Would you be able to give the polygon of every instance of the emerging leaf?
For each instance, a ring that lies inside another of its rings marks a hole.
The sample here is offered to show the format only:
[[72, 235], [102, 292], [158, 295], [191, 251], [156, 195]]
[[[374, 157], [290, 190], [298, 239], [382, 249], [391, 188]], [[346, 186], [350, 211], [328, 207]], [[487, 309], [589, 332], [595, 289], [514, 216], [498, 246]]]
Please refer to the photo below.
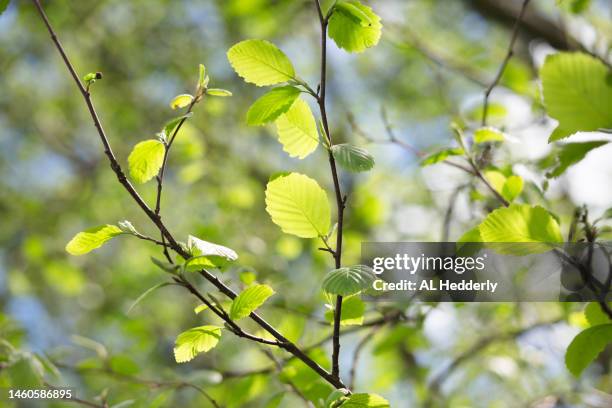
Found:
[[331, 147], [334, 157], [343, 168], [352, 172], [362, 172], [372, 169], [375, 163], [373, 158], [368, 151], [363, 148], [347, 144], [338, 144]]
[[428, 156], [421, 161], [420, 166], [424, 167], [441, 162], [445, 160], [450, 156], [456, 156], [465, 154], [463, 148], [449, 148], [434, 153]]
[[207, 352], [217, 345], [221, 336], [221, 327], [217, 326], [208, 325], [193, 328], [181, 333], [177, 338], [175, 343], [174, 352], [175, 359], [177, 363], [187, 362], [193, 359], [199, 352]]
[[474, 133], [474, 142], [478, 144], [482, 143], [493, 142], [504, 142], [505, 138], [503, 133], [497, 129], [492, 127], [484, 127], [477, 129]]
[[171, 101], [170, 106], [172, 109], [176, 109], [185, 107], [192, 103], [192, 102], [194, 98], [192, 95], [188, 94], [182, 94], [178, 95]]
[[280, 143], [283, 145], [283, 150], [287, 152], [291, 157], [296, 157], [303, 159], [315, 150], [319, 143], [319, 138], [315, 120], [311, 110], [306, 102], [298, 98], [289, 109], [289, 110], [280, 116], [275, 122]]
[[248, 316], [259, 307], [271, 296], [275, 293], [273, 289], [270, 286], [262, 284], [258, 284], [249, 287], [239, 294], [232, 302], [230, 310], [230, 317], [234, 320], [238, 320]]
[[331, 219], [331, 213], [328, 199], [325, 192], [316, 181], [304, 175], [297, 173], [279, 176], [269, 182], [266, 189], [266, 210], [271, 217], [273, 222], [281, 228], [283, 232], [305, 238], [312, 238], [325, 235], [329, 230]]
[[247, 124], [253, 126], [262, 125], [275, 120], [281, 115], [289, 110], [295, 101], [299, 96], [300, 92], [298, 88], [291, 86], [284, 86], [273, 89], [255, 101], [249, 109], [247, 113]]
[[196, 315], [209, 308], [208, 307], [206, 304], [201, 304], [194, 308], [194, 312]]
[[345, 296], [349, 296], [359, 293], [372, 287], [373, 282], [376, 280], [376, 276], [372, 270], [372, 269], [364, 265], [354, 265], [356, 266], [345, 267], [333, 270], [327, 274], [323, 280], [322, 285], [323, 290], [330, 294]]
[[501, 191], [501, 195], [509, 202], [512, 202], [515, 198], [519, 196], [523, 189], [523, 184], [524, 186], [523, 180], [520, 176], [512, 175], [506, 179]]
[[182, 120], [190, 118], [193, 114], [191, 111], [190, 113], [178, 117], [170, 120], [171, 121], [168, 121], [164, 127], [163, 131], [166, 136], [169, 137], [173, 134], [175, 129]]
[[612, 128], [612, 83], [609, 79], [609, 69], [598, 59], [582, 53], [558, 53], [547, 57], [541, 69], [540, 74], [542, 81], [544, 102], [548, 115], [560, 122], [549, 138], [550, 142], [565, 138], [579, 131], [594, 131], [600, 128]]
[[[506, 243], [494, 247], [499, 253], [514, 255], [522, 255], [528, 253], [537, 253], [549, 251], [554, 243], [559, 243], [563, 241], [558, 223], [550, 213], [540, 206], [532, 207], [526, 204], [513, 204], [508, 207], [500, 208], [490, 213], [479, 227], [480, 234], [484, 243]], [[507, 245], [510, 243], [534, 243], [531, 245]]]
[[[342, 326], [355, 325], [361, 325], [363, 324], [365, 309], [365, 303], [357, 296], [343, 297], [342, 303], [340, 323]], [[325, 312], [325, 319], [333, 324], [334, 318], [334, 307]]]
[[199, 64], [199, 68], [198, 87], [201, 88], [206, 88], [208, 84], [208, 77], [206, 74], [206, 69], [204, 65], [203, 64]]
[[78, 233], [72, 239], [65, 247], [66, 251], [72, 255], [82, 255], [102, 246], [106, 242], [114, 237], [123, 233], [120, 228], [114, 225], [105, 224], [105, 225], [97, 226]]
[[381, 35], [382, 24], [380, 22], [380, 17], [375, 14], [370, 7], [366, 6], [355, 0], [340, 0], [336, 5], [333, 13], [329, 21], [329, 35], [339, 47], [351, 52], [362, 52], [371, 47], [377, 45]]
[[295, 77], [295, 72], [292, 64], [288, 57], [279, 49], [273, 44], [267, 41], [251, 39], [243, 41], [234, 45], [228, 50], [227, 55], [229, 61], [236, 73], [240, 76], [247, 82], [260, 86], [272, 85], [289, 81]]
[[356, 394], [352, 394], [348, 399], [348, 400], [341, 405], [342, 408], [390, 408], [390, 405], [388, 401], [382, 397], [376, 394], [371, 394], [360, 393]]
[[235, 261], [238, 257], [237, 253], [233, 250], [227, 247], [217, 244], [202, 240], [189, 234], [187, 245], [193, 256], [214, 257], [220, 257], [230, 261]]
[[136, 144], [133, 149], [128, 158], [128, 160], [130, 175], [135, 182], [139, 183], [143, 183], [148, 181], [157, 175], [163, 163], [165, 152], [165, 145], [159, 140], [150, 139]]
[[224, 89], [214, 88], [210, 88], [206, 90], [206, 95], [225, 97], [232, 96], [232, 93], [229, 91]]
[[556, 156], [556, 163], [554, 167], [551, 171], [547, 173], [547, 177], [552, 178], [558, 177], [565, 172], [567, 168], [583, 160], [590, 151], [609, 143], [608, 141], [592, 141], [594, 142], [570, 143], [564, 144]]
[[584, 330], [575, 337], [567, 348], [565, 356], [565, 362], [568, 369], [574, 376], [578, 377], [588, 365], [592, 363], [595, 359], [604, 349], [608, 344], [612, 343], [612, 323], [610, 324], [604, 324], [593, 326]]

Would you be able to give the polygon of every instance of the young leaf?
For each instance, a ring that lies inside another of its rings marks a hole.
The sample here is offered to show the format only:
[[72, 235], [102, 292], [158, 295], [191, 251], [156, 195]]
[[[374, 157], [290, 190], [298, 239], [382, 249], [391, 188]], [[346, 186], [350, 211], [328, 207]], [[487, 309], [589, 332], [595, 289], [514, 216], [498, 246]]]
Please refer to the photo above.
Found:
[[187, 244], [188, 248], [192, 251], [192, 255], [197, 256], [219, 256], [231, 261], [235, 261], [238, 257], [237, 253], [233, 250], [227, 247], [202, 240], [189, 234]]
[[338, 144], [331, 147], [334, 157], [343, 168], [352, 172], [360, 172], [367, 171], [373, 168], [375, 161], [368, 151], [362, 148], [348, 144]]
[[201, 304], [194, 308], [194, 312], [196, 315], [209, 308], [208, 307], [206, 304]]
[[273, 44], [264, 40], [257, 40], [253, 39], [243, 41], [234, 45], [228, 50], [227, 55], [229, 61], [236, 73], [240, 76], [247, 82], [260, 86], [272, 85], [289, 81], [295, 77], [295, 72], [292, 64], [288, 57], [279, 49]]
[[594, 131], [600, 128], [612, 128], [612, 83], [609, 79], [609, 69], [598, 59], [582, 53], [557, 53], [547, 57], [541, 69], [540, 74], [542, 81], [544, 102], [548, 115], [557, 120], [559, 124], [549, 138], [549, 142], [565, 138], [579, 131]]
[[[343, 326], [354, 325], [361, 325], [363, 324], [365, 309], [365, 303], [357, 296], [343, 297], [341, 312], [340, 324]], [[331, 323], [334, 321], [334, 308], [325, 311], [325, 319]]]
[[172, 119], [166, 123], [163, 130], [164, 134], [168, 137], [170, 137], [173, 133], [178, 124], [184, 119], [187, 119], [193, 116], [193, 111], [189, 113]]
[[596, 325], [612, 323], [612, 320], [608, 317], [606, 313], [603, 312], [600, 305], [596, 302], [590, 302], [586, 307], [584, 312], [586, 319], [591, 326], [595, 326]]
[[217, 326], [208, 325], [193, 328], [181, 333], [177, 338], [175, 343], [174, 352], [175, 359], [177, 363], [187, 362], [193, 359], [199, 352], [206, 352], [215, 347], [218, 343], [221, 336], [221, 327]]
[[380, 39], [382, 26], [380, 22], [380, 17], [375, 14], [370, 7], [368, 7], [355, 0], [340, 0], [336, 5], [329, 21], [329, 35], [339, 47], [351, 52], [358, 53], [376, 45]]
[[298, 97], [288, 111], [281, 115], [275, 122], [280, 143], [283, 145], [283, 150], [287, 152], [291, 157], [296, 157], [303, 159], [315, 150], [319, 143], [319, 138], [315, 120], [310, 108], [306, 102]]
[[253, 126], [262, 125], [275, 120], [281, 115], [289, 110], [295, 101], [299, 96], [300, 92], [298, 88], [291, 86], [284, 86], [275, 88], [265, 94], [255, 101], [249, 109], [247, 113], [247, 124]]
[[238, 320], [248, 316], [259, 307], [271, 296], [275, 293], [273, 289], [270, 286], [262, 284], [258, 284], [249, 287], [239, 294], [232, 302], [229, 314], [233, 320]]
[[204, 65], [203, 64], [199, 64], [199, 68], [198, 85], [199, 88], [205, 88], [208, 84], [206, 73], [206, 69]]
[[287, 175], [281, 175], [268, 183], [265, 194], [266, 210], [271, 217], [273, 222], [281, 228], [283, 232], [305, 238], [312, 238], [325, 235], [330, 228], [331, 214], [328, 198], [325, 192], [316, 181], [304, 175], [297, 173], [291, 173]]
[[519, 196], [523, 189], [523, 180], [520, 176], [512, 175], [506, 179], [503, 186], [501, 190], [501, 194], [508, 202], [512, 202], [515, 198]]
[[145, 183], [157, 175], [163, 163], [165, 151], [165, 145], [159, 140], [150, 139], [136, 144], [128, 157], [128, 160], [130, 175], [135, 182], [140, 183]]
[[420, 165], [423, 167], [427, 166], [441, 162], [445, 160], [451, 156], [463, 155], [465, 151], [461, 148], [449, 148], [434, 153], [426, 157], [421, 161]]
[[584, 330], [575, 337], [567, 348], [565, 358], [566, 365], [568, 369], [574, 376], [578, 377], [588, 365], [592, 363], [597, 356], [601, 353], [608, 344], [612, 343], [612, 323], [610, 324], [604, 324], [593, 326]]
[[225, 97], [232, 96], [232, 92], [229, 91], [224, 89], [214, 88], [210, 88], [206, 90], [206, 95]]
[[356, 394], [351, 394], [348, 400], [341, 405], [342, 408], [390, 408], [390, 405], [388, 401], [382, 397], [376, 394], [371, 394], [360, 393]]
[[[508, 207], [499, 208], [489, 214], [479, 227], [480, 234], [484, 243], [506, 243], [494, 247], [501, 253], [513, 255], [522, 255], [526, 253], [532, 253], [545, 252], [551, 249], [551, 243], [559, 243], [563, 241], [558, 223], [549, 212], [539, 206], [532, 207], [526, 204], [512, 204]], [[512, 246], [507, 243], [532, 243], [532, 245], [520, 245]]]
[[345, 296], [349, 296], [359, 293], [372, 287], [373, 282], [376, 280], [376, 275], [373, 273], [372, 269], [364, 265], [354, 265], [356, 266], [344, 267], [330, 271], [324, 278], [322, 283], [322, 287], [324, 291], [330, 294]]
[[474, 142], [478, 144], [482, 143], [493, 142], [501, 142], [505, 140], [504, 134], [496, 128], [490, 127], [484, 127], [477, 129], [474, 133]]
[[75, 235], [65, 247], [66, 251], [72, 255], [83, 255], [101, 246], [114, 237], [123, 233], [120, 228], [114, 225], [105, 224], [105, 225], [97, 226], [86, 230]]
[[169, 282], [162, 282], [155, 285], [148, 289], [139, 296], [132, 304], [128, 309], [126, 313], [128, 315], [129, 315], [136, 305], [137, 305], [150, 294], [156, 290], [163, 287], [171, 285], [173, 285], [173, 283]]
[[173, 110], [175, 109], [182, 108], [187, 106], [192, 102], [194, 98], [192, 95], [188, 94], [182, 94], [178, 95], [171, 101], [170, 106]]
[[607, 141], [592, 141], [594, 142], [570, 143], [564, 144], [556, 156], [556, 162], [554, 167], [551, 171], [547, 173], [547, 177], [552, 178], [558, 177], [565, 172], [566, 169], [572, 165], [584, 159], [587, 154], [592, 150], [610, 142]]

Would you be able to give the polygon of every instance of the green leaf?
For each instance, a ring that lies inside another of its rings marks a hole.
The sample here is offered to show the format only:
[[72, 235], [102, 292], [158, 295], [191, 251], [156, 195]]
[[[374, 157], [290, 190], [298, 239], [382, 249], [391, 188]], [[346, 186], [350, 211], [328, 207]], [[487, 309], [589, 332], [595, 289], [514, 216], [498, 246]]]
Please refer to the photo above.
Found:
[[214, 88], [210, 88], [206, 90], [206, 94], [209, 95], [214, 96], [225, 97], [232, 96], [232, 92], [229, 91], [224, 89]]
[[328, 31], [329, 37], [333, 39], [337, 46], [351, 52], [362, 52], [371, 47], [375, 46], [380, 39], [382, 26], [380, 22], [380, 17], [375, 14], [370, 7], [366, 6], [355, 0], [341, 1], [337, 3], [329, 21], [329, 26]]
[[120, 228], [114, 225], [105, 224], [105, 225], [97, 226], [86, 230], [75, 235], [67, 245], [66, 244], [65, 250], [72, 255], [82, 255], [102, 246], [106, 242], [114, 237], [123, 233]]
[[253, 126], [262, 125], [275, 120], [281, 115], [289, 110], [299, 96], [300, 92], [298, 88], [291, 86], [284, 86], [273, 89], [257, 99], [249, 109], [247, 113], [247, 124]]
[[189, 235], [187, 245], [193, 256], [216, 257], [220, 257], [232, 261], [236, 260], [238, 256], [236, 252], [230, 248], [217, 244], [212, 243], [198, 238], [191, 235]]
[[547, 173], [547, 177], [552, 178], [558, 177], [565, 172], [567, 168], [580, 161], [583, 160], [590, 151], [609, 143], [608, 141], [592, 141], [594, 142], [571, 143], [564, 144], [556, 155], [556, 162], [554, 167]]
[[269, 182], [266, 189], [266, 210], [271, 217], [273, 222], [281, 228], [283, 232], [305, 238], [312, 238], [325, 235], [329, 230], [331, 219], [331, 213], [328, 199], [325, 192], [316, 181], [304, 175], [297, 173], [291, 173], [287, 175], [282, 175]]
[[477, 129], [474, 133], [474, 142], [478, 144], [482, 143], [493, 142], [501, 142], [505, 140], [504, 134], [499, 130], [495, 128], [491, 127], [485, 127]]
[[280, 143], [283, 145], [283, 150], [287, 152], [291, 157], [296, 157], [303, 159], [315, 150], [319, 143], [319, 137], [315, 120], [309, 105], [299, 97], [285, 113], [279, 116], [275, 123]]
[[174, 352], [175, 359], [177, 363], [187, 362], [193, 359], [199, 352], [207, 352], [217, 345], [221, 336], [221, 327], [217, 326], [208, 325], [193, 328], [181, 333], [177, 338], [175, 343]]
[[353, 394], [348, 398], [349, 399], [340, 406], [343, 408], [390, 408], [390, 405], [388, 401], [382, 397], [376, 394], [357, 393], [359, 394]]
[[497, 191], [501, 193], [506, 181], [505, 175], [500, 172], [496, 170], [488, 170], [484, 172], [485, 179], [487, 179], [493, 188]]
[[524, 185], [523, 180], [520, 176], [512, 175], [506, 179], [501, 191], [501, 195], [509, 202], [511, 202], [517, 197], [521, 194]]
[[173, 285], [173, 283], [171, 282], [161, 282], [151, 287], [141, 294], [132, 304], [128, 309], [126, 313], [128, 316], [134, 308], [136, 306], [149, 295], [153, 292], [158, 289], [166, 286]]
[[[592, 327], [596, 325], [612, 323], [612, 321], [607, 314], [603, 312], [600, 305], [596, 302], [590, 302], [586, 307], [584, 312], [587, 320]], [[608, 304], [612, 305], [612, 303]]]
[[[549, 244], [558, 243], [563, 241], [558, 223], [548, 211], [539, 206], [532, 207], [526, 204], [511, 204], [510, 206], [497, 209], [489, 214], [479, 227], [480, 234], [484, 243], [505, 243], [494, 247], [499, 253], [514, 255], [522, 255], [528, 253], [536, 253], [548, 251], [553, 247]], [[509, 243], [532, 243], [532, 245], [509, 245]]]
[[295, 72], [292, 64], [288, 57], [279, 49], [273, 44], [264, 40], [257, 40], [253, 39], [243, 41], [234, 45], [228, 50], [227, 55], [229, 61], [236, 73], [240, 76], [247, 82], [260, 86], [272, 85], [289, 81], [295, 77]]
[[139, 183], [143, 183], [148, 181], [157, 175], [163, 163], [165, 152], [165, 146], [161, 141], [151, 139], [136, 144], [133, 149], [128, 158], [128, 160], [130, 175], [135, 182]]
[[10, 0], [0, 0], [0, 15], [7, 9], [10, 2]]
[[547, 57], [541, 69], [540, 74], [542, 81], [544, 102], [549, 116], [559, 121], [559, 125], [550, 136], [549, 141], [554, 141], [562, 139], [580, 131], [593, 131], [603, 128], [612, 128], [612, 83], [609, 79], [610, 71], [601, 61], [588, 55], [580, 53], [558, 53]]
[[332, 152], [336, 161], [344, 168], [352, 172], [362, 172], [372, 169], [375, 163], [373, 158], [368, 151], [362, 148], [348, 144], [339, 144], [332, 146]]
[[[365, 309], [365, 303], [357, 296], [343, 297], [342, 303], [340, 323], [342, 326], [355, 325], [361, 325], [363, 324]], [[325, 312], [325, 319], [333, 324], [335, 310], [332, 308]]]
[[192, 95], [188, 94], [181, 94], [174, 97], [169, 106], [173, 109], [177, 109], [185, 107], [192, 103], [192, 102], [194, 98]]
[[438, 163], [443, 161], [447, 159], [448, 157], [453, 156], [463, 155], [465, 151], [461, 148], [449, 148], [434, 153], [426, 157], [421, 161], [420, 165], [423, 167]]
[[238, 320], [248, 316], [259, 307], [271, 296], [275, 293], [273, 289], [270, 286], [262, 284], [258, 284], [249, 287], [239, 294], [232, 302], [230, 310], [230, 317], [234, 320]]
[[206, 69], [204, 65], [203, 64], [199, 64], [199, 68], [198, 85], [199, 88], [205, 88], [208, 84], [208, 77], [206, 74]]
[[168, 121], [164, 127], [163, 131], [166, 136], [169, 137], [172, 135], [175, 129], [182, 120], [190, 118], [194, 114], [191, 112], [187, 114], [186, 114], [170, 120], [171, 121]]
[[376, 280], [376, 276], [373, 272], [372, 269], [364, 265], [354, 265], [356, 266], [344, 267], [330, 271], [323, 280], [322, 285], [323, 290], [328, 293], [337, 295], [346, 296], [352, 295], [368, 289], [372, 287], [372, 283]]
[[194, 308], [194, 312], [196, 315], [209, 308], [208, 307], [206, 304], [201, 304]]
[[595, 359], [604, 349], [608, 344], [612, 343], [612, 324], [601, 324], [586, 329], [577, 335], [568, 346], [565, 357], [565, 362], [568, 369], [574, 376], [578, 377], [588, 365], [592, 363]]

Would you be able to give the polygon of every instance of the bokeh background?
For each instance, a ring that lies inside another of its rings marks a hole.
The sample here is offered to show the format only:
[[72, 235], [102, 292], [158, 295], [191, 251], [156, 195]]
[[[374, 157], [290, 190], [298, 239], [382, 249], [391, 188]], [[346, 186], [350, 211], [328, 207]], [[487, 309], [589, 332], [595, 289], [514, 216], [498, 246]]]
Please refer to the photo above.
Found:
[[[304, 389], [316, 381], [298, 364], [280, 373], [257, 372], [271, 363], [261, 349], [227, 334], [217, 348], [187, 364], [175, 364], [171, 349], [179, 332], [215, 319], [192, 313], [196, 302], [179, 288], [161, 288], [127, 314], [128, 307], [143, 291], [166, 278], [148, 259], [160, 250], [142, 241], [121, 237], [85, 257], [69, 257], [63, 246], [77, 232], [91, 226], [127, 219], [148, 235], [155, 231], [112, 174], [85, 106], [30, 1], [13, 1], [0, 19], [0, 329], [3, 356], [21, 352], [22, 363], [0, 367], [0, 384], [5, 387], [36, 383], [36, 361], [52, 360], [60, 374], [49, 368], [44, 377], [50, 384], [75, 386], [81, 398], [115, 404], [132, 400], [131, 406], [207, 406], [208, 402], [194, 387], [170, 385], [181, 380], [198, 385], [227, 407], [303, 406], [282, 380], [288, 376]], [[278, 291], [261, 313], [300, 344], [309, 345], [326, 336], [332, 329], [324, 323], [325, 300], [320, 290], [320, 277], [333, 266], [315, 242], [281, 234], [264, 210], [264, 187], [271, 173], [290, 170], [309, 174], [331, 192], [331, 180], [322, 148], [303, 161], [288, 158], [269, 127], [246, 127], [245, 110], [264, 91], [245, 84], [233, 72], [224, 54], [231, 45], [248, 37], [272, 40], [291, 58], [300, 76], [316, 87], [319, 68], [319, 32], [313, 3], [299, 0], [95, 0], [42, 2], [79, 74], [100, 70], [105, 76], [93, 89], [94, 100], [119, 161], [125, 166], [133, 144], [155, 135], [175, 113], [168, 107], [173, 95], [193, 91], [199, 62], [207, 66], [212, 86], [232, 90], [232, 98], [211, 98], [201, 105], [178, 139], [169, 162], [163, 205], [163, 220], [181, 240], [190, 234], [234, 248], [241, 255], [239, 264], [223, 272], [222, 279], [237, 289], [245, 286], [240, 277], [251, 271]], [[520, 0], [381, 0], [368, 2], [384, 21], [381, 44], [362, 54], [348, 55], [329, 42], [329, 111], [334, 140], [364, 145], [376, 158], [375, 170], [363, 175], [341, 174], [348, 195], [345, 263], [358, 262], [361, 241], [435, 241], [456, 239], [475, 224], [493, 205], [466, 175], [448, 166], [421, 167], [409, 147], [427, 151], [450, 144], [449, 122], [459, 119], [477, 125], [483, 92], [504, 57]], [[355, 389], [383, 394], [395, 407], [423, 406], [458, 407], [556, 407], [609, 406], [597, 388], [610, 390], [612, 383], [605, 354], [581, 379], [572, 378], [563, 365], [564, 350], [583, 323], [579, 304], [414, 304], [403, 306], [407, 321], [373, 329], [357, 328], [343, 338], [342, 375], [348, 377], [355, 350], [367, 336], [358, 362]], [[542, 192], [546, 160], [556, 155], [546, 140], [555, 124], [546, 118], [540, 102], [537, 71], [546, 55], [557, 50], [606, 50], [612, 38], [611, 5], [604, 0], [580, 1], [533, 0], [517, 43], [516, 54], [492, 95], [491, 120], [513, 138], [493, 156], [499, 166], [510, 166], [529, 182], [525, 194], [557, 210], [566, 229], [574, 207], [585, 204], [595, 216], [611, 206], [612, 147], [598, 148]], [[138, 188], [148, 202], [154, 202], [155, 186], [153, 182]], [[365, 321], [385, 312], [370, 304]], [[578, 135], [573, 141], [603, 136]], [[401, 143], [389, 141], [391, 131]]]

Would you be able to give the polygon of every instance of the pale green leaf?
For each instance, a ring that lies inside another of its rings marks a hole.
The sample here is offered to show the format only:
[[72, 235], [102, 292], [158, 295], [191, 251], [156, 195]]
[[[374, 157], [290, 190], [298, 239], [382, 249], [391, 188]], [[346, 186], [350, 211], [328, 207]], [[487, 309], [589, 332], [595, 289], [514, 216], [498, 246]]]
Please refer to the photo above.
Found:
[[339, 47], [351, 52], [362, 52], [371, 47], [375, 46], [380, 39], [382, 26], [380, 22], [380, 17], [375, 14], [370, 7], [366, 6], [355, 0], [342, 0], [337, 3], [329, 21], [328, 35]]
[[[363, 324], [365, 309], [365, 303], [357, 296], [351, 296], [343, 298], [342, 303], [340, 323], [342, 326], [357, 325]], [[335, 311], [333, 308], [325, 311], [325, 319], [329, 322], [333, 324]]]
[[296, 157], [303, 159], [315, 150], [319, 143], [319, 137], [315, 120], [311, 110], [306, 102], [298, 98], [289, 109], [283, 114], [279, 116], [275, 123], [280, 143], [283, 145], [283, 150], [287, 152], [291, 157]]
[[203, 311], [208, 309], [208, 305], [204, 304], [201, 304], [194, 308], [194, 313], [197, 314], [201, 313]]
[[359, 293], [372, 287], [373, 282], [376, 280], [376, 276], [370, 267], [363, 265], [354, 265], [356, 266], [344, 267], [333, 270], [326, 274], [322, 283], [322, 287], [325, 292], [336, 295], [347, 296]]
[[171, 109], [177, 109], [185, 107], [192, 103], [192, 102], [194, 98], [192, 95], [188, 94], [180, 94], [173, 98], [173, 99], [170, 104]]
[[520, 195], [523, 189], [523, 180], [520, 176], [512, 175], [506, 179], [503, 186], [501, 190], [501, 194], [508, 202], [512, 202], [514, 199]]
[[298, 88], [291, 86], [284, 86], [273, 89], [257, 99], [249, 109], [247, 113], [247, 124], [253, 126], [262, 125], [275, 120], [281, 115], [289, 110], [299, 96], [300, 92]]
[[[612, 323], [612, 320], [608, 316], [601, 308], [600, 304], [596, 302], [590, 302], [586, 307], [584, 313], [587, 320], [592, 327], [596, 325]], [[612, 306], [612, 302], [608, 304]]]
[[273, 222], [281, 228], [283, 232], [305, 238], [312, 238], [325, 235], [329, 230], [331, 219], [331, 213], [328, 199], [325, 192], [316, 181], [304, 175], [297, 173], [291, 173], [287, 175], [281, 175], [272, 180], [267, 184], [266, 193], [266, 210], [271, 217]]
[[175, 359], [177, 363], [187, 362], [193, 359], [199, 352], [207, 352], [217, 345], [221, 336], [221, 327], [217, 326], [208, 325], [193, 328], [181, 333], [177, 338], [175, 343], [174, 352]]
[[163, 131], [165, 135], [169, 137], [171, 136], [178, 125], [182, 120], [190, 118], [193, 114], [192, 112], [189, 113], [170, 120], [166, 124]]
[[295, 72], [292, 64], [288, 57], [279, 49], [273, 44], [264, 40], [257, 40], [253, 39], [243, 41], [232, 46], [227, 53], [228, 60], [238, 75], [242, 77], [245, 81], [260, 86], [272, 85], [289, 81], [295, 77]]
[[199, 66], [198, 87], [203, 88], [205, 88], [208, 84], [206, 73], [206, 69], [204, 65], [203, 64], [199, 64]]
[[499, 130], [495, 128], [491, 127], [485, 127], [477, 129], [474, 133], [474, 142], [478, 144], [482, 143], [493, 142], [500, 142], [505, 140], [504, 134]]
[[483, 172], [484, 176], [495, 190], [501, 193], [502, 190], [506, 181], [506, 177], [500, 172], [496, 170], [488, 170]]
[[238, 320], [248, 316], [259, 307], [271, 296], [275, 293], [273, 289], [270, 286], [262, 284], [258, 284], [249, 287], [239, 294], [232, 302], [230, 310], [230, 317], [235, 320]]
[[591, 56], [581, 53], [557, 53], [547, 57], [540, 71], [540, 76], [542, 81], [544, 102], [548, 115], [560, 122], [550, 137], [549, 141], [559, 140], [569, 136], [579, 131], [593, 131], [603, 128], [612, 128], [612, 83], [609, 79], [610, 71], [602, 62]]
[[187, 245], [193, 256], [216, 257], [221, 257], [231, 261], [237, 260], [238, 256], [236, 252], [230, 248], [217, 244], [206, 241], [193, 236], [189, 234]]
[[214, 88], [210, 88], [206, 90], [206, 94], [209, 95], [213, 96], [226, 97], [232, 96], [232, 92], [229, 91], [224, 89]]
[[10, 0], [0, 0], [0, 15], [7, 9], [10, 2]]
[[564, 144], [559, 152], [555, 154], [556, 162], [553, 168], [547, 173], [547, 177], [554, 178], [558, 177], [565, 172], [567, 168], [583, 160], [590, 151], [609, 143], [608, 141], [594, 141], [592, 142], [570, 143]]
[[332, 152], [336, 160], [343, 168], [352, 172], [362, 172], [372, 169], [375, 163], [373, 158], [368, 151], [363, 148], [347, 144], [339, 144], [332, 146]]
[[72, 255], [83, 255], [101, 246], [109, 240], [123, 233], [120, 228], [114, 225], [105, 224], [105, 225], [97, 226], [86, 230], [75, 235], [65, 247], [66, 251]]
[[[497, 209], [489, 214], [479, 227], [480, 234], [483, 242], [492, 243], [505, 243], [494, 247], [498, 252], [506, 254], [522, 255], [526, 253], [536, 253], [549, 251], [554, 243], [559, 243], [563, 241], [558, 223], [550, 213], [540, 206], [532, 206], [525, 204], [511, 204], [510, 206]], [[521, 243], [518, 245], [510, 245], [510, 243]], [[530, 242], [530, 245], [523, 245]]]
[[379, 395], [375, 394], [357, 393], [358, 394], [353, 394], [340, 406], [343, 408], [390, 408], [390, 405], [388, 401]]
[[612, 343], [612, 324], [599, 324], [586, 329], [577, 335], [572, 341], [568, 347], [565, 356], [565, 362], [568, 369], [575, 377], [579, 376], [589, 364], [591, 364], [595, 359], [604, 349], [608, 344]]
[[129, 169], [130, 175], [135, 182], [139, 183], [143, 183], [148, 181], [157, 175], [163, 163], [165, 151], [165, 146], [161, 141], [152, 139], [137, 143], [133, 149], [128, 158]]
[[447, 159], [448, 157], [453, 156], [463, 155], [465, 151], [461, 148], [448, 148], [434, 153], [426, 157], [421, 161], [420, 165], [423, 167], [438, 163], [443, 161]]

